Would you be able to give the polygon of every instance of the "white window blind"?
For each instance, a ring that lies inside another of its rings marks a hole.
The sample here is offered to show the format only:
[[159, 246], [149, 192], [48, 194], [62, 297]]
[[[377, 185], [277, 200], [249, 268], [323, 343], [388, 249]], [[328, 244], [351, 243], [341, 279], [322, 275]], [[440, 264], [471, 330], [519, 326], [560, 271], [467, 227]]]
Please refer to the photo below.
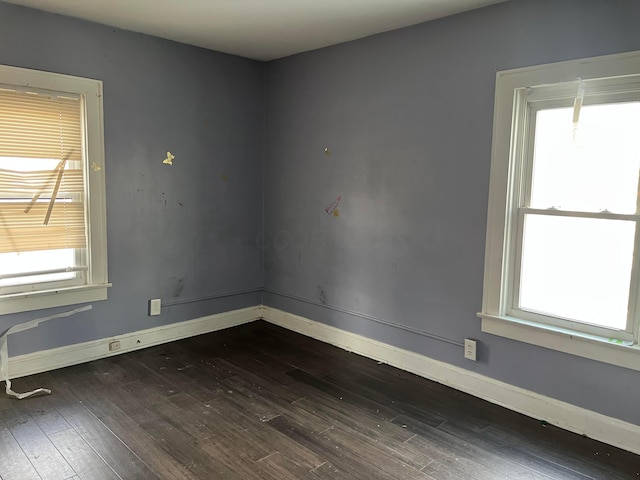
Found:
[[0, 85], [0, 253], [77, 248], [87, 247], [87, 237], [85, 223], [85, 194], [83, 128], [83, 103], [80, 96], [76, 96], [26, 88], [20, 90]]
[[8, 66], [0, 64], [0, 315], [102, 300], [106, 299], [108, 289], [106, 207], [102, 82], [98, 80]]

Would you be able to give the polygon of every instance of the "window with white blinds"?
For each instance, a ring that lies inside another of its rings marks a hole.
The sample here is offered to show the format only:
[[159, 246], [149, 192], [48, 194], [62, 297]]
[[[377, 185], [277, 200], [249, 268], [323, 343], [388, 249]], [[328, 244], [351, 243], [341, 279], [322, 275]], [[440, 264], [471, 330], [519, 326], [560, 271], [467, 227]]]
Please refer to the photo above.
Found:
[[93, 80], [8, 67], [0, 66], [0, 314], [106, 298], [106, 218], [104, 206], [104, 187], [101, 82]]
[[13, 90], [4, 85], [0, 85], [0, 253], [86, 247], [84, 188], [82, 125], [82, 98], [71, 98], [53, 93]]

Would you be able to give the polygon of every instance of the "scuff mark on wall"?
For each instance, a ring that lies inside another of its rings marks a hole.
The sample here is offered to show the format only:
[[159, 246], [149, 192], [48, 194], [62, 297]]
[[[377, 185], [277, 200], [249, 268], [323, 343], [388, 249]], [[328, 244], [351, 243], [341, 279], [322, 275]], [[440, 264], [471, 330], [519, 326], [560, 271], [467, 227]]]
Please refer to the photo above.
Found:
[[174, 288], [173, 297], [179, 297], [183, 291], [184, 289], [184, 280], [183, 278], [179, 278]]
[[93, 163], [92, 161], [91, 167], [94, 172], [98, 172], [101, 171], [102, 168], [94, 161]]
[[331, 156], [332, 153], [328, 147], [325, 147], [324, 150], [325, 155], [327, 156]]
[[318, 292], [318, 298], [321, 304], [326, 305], [327, 303], [327, 297], [325, 292], [322, 286], [318, 286], [317, 288]]

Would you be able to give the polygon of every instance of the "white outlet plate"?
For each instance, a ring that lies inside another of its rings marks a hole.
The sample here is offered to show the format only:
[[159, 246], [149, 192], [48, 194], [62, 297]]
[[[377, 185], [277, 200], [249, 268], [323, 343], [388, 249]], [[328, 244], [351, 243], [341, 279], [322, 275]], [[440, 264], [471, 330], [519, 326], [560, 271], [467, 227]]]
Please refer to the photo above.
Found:
[[470, 360], [475, 361], [477, 360], [476, 341], [471, 339], [465, 339], [464, 344], [464, 354], [465, 358]]
[[151, 299], [149, 302], [149, 315], [152, 316], [156, 316], [161, 314], [161, 299]]
[[109, 346], [108, 344], [109, 350], [111, 352], [120, 350], [121, 346], [121, 345], [120, 341], [116, 340], [109, 342]]

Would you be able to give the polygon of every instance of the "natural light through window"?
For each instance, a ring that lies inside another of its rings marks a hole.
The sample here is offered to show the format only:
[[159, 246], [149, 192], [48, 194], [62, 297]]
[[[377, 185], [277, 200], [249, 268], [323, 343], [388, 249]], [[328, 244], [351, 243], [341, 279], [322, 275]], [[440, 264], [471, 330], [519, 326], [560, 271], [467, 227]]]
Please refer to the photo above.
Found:
[[526, 67], [496, 72], [496, 82], [482, 309], [479, 314], [484, 332], [613, 364], [640, 371], [640, 51]]
[[614, 220], [527, 215], [526, 219], [521, 276], [520, 305], [522, 309], [572, 320], [618, 329], [626, 327], [635, 227], [634, 223]]
[[[0, 287], [4, 287], [74, 279], [78, 273], [74, 271], [77, 256], [74, 248], [63, 249], [5, 252], [0, 254]], [[20, 158], [12, 157], [0, 157], [0, 171], [11, 172], [28, 172], [33, 173], [42, 172], [43, 178], [51, 177], [50, 172], [54, 171], [59, 161], [55, 159], [31, 159], [27, 162]], [[41, 195], [39, 198], [0, 198], [0, 223], [3, 219], [2, 210], [12, 204], [22, 204], [33, 201], [39, 204], [49, 204], [52, 200]], [[74, 200], [69, 194], [66, 198], [57, 198], [55, 203], [62, 203]], [[44, 274], [39, 272], [53, 272]], [[62, 196], [63, 192], [58, 193]]]
[[618, 213], [635, 213], [638, 200], [638, 177], [640, 169], [640, 102], [583, 106], [580, 111], [578, 124], [574, 135], [573, 108], [556, 108], [537, 111], [531, 201], [530, 206], [534, 208], [560, 208], [566, 210], [600, 212], [605, 210]]
[[109, 285], [107, 271], [105, 179], [102, 82], [96, 80], [0, 65], [0, 315], [106, 299]]
[[623, 103], [585, 106], [581, 109], [578, 125], [572, 124], [573, 108], [558, 108], [539, 110], [536, 117], [530, 208], [575, 212], [575, 215], [552, 216], [529, 213], [524, 213], [519, 309], [615, 329], [625, 329], [627, 322], [636, 222], [602, 218], [586, 218], [579, 215], [588, 212], [636, 213], [638, 198], [638, 174], [640, 170], [640, 102]]

